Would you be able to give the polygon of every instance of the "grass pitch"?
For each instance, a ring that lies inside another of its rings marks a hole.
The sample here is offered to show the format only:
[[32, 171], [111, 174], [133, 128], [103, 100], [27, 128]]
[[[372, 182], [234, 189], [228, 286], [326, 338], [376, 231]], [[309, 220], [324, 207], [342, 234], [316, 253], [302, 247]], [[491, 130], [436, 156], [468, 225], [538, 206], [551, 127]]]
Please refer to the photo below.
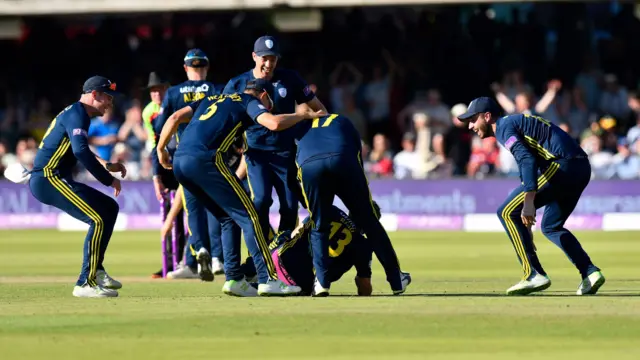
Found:
[[182, 359], [197, 358], [384, 359], [639, 359], [640, 355], [636, 342], [640, 337], [640, 234], [631, 232], [593, 232], [577, 234], [594, 262], [603, 269], [607, 282], [596, 297], [574, 296], [580, 276], [561, 251], [537, 233], [536, 242], [541, 260], [552, 280], [552, 288], [539, 295], [515, 298], [503, 296], [505, 290], [519, 280], [522, 272], [506, 235], [500, 233], [416, 232], [393, 233], [392, 238], [404, 271], [412, 272], [413, 282], [405, 296], [393, 297], [379, 265], [374, 259], [374, 297], [356, 298], [352, 272], [332, 287], [332, 296], [328, 298], [230, 298], [221, 293], [222, 276], [213, 282], [152, 280], [148, 276], [160, 266], [158, 235], [154, 232], [115, 233], [104, 263], [110, 274], [125, 283], [118, 299], [77, 299], [70, 295], [81, 263], [82, 233], [47, 231], [0, 231], [0, 358], [4, 360], [23, 359]]

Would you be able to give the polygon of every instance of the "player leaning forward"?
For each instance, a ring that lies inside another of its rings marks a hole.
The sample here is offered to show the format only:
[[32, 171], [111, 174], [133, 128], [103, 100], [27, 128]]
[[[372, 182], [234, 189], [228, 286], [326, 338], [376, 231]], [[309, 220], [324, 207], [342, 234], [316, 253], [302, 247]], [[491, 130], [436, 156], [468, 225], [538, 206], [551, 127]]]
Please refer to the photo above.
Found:
[[[269, 251], [266, 236], [268, 231], [260, 220], [255, 206], [245, 191], [239, 179], [230, 170], [224, 160], [224, 155], [232, 144], [237, 135], [256, 122], [274, 131], [284, 130], [305, 119], [310, 119], [320, 115], [315, 113], [272, 115], [269, 111], [273, 103], [269, 95], [272, 84], [265, 80], [257, 79], [248, 82], [245, 91], [239, 94], [209, 96], [174, 113], [164, 126], [158, 144], [158, 157], [163, 167], [173, 169], [177, 179], [188, 190], [192, 192], [223, 225], [231, 221], [235, 222], [242, 228], [247, 246], [256, 266], [259, 280], [257, 295], [292, 295], [300, 292], [300, 287], [286, 285], [278, 279], [275, 267]], [[232, 247], [236, 255], [225, 259], [225, 274], [227, 281], [223, 288], [224, 292], [246, 296], [254, 295], [247, 293], [250, 287], [240, 269], [240, 244], [228, 241], [223, 238], [223, 251], [228, 252]], [[171, 163], [164, 147], [179, 125], [184, 122], [190, 122], [183, 133], [180, 144]]]
[[[604, 283], [605, 279], [599, 268], [595, 266], [574, 235], [564, 227], [565, 222], [575, 208], [582, 193], [590, 181], [591, 169], [588, 157], [580, 147], [567, 133], [547, 120], [538, 116], [516, 114], [500, 117], [500, 108], [491, 98], [481, 97], [472, 101], [466, 113], [457, 117], [463, 121], [469, 122], [469, 128], [482, 138], [495, 136], [498, 142], [511, 152], [517, 162], [521, 176], [522, 184], [512, 192], [498, 211], [498, 216], [512, 242], [524, 272], [524, 279], [507, 290], [507, 295], [525, 295], [548, 288], [552, 283], [538, 260], [530, 228], [535, 222], [536, 208], [545, 207], [541, 228], [542, 234], [563, 250], [581, 274], [582, 280], [577, 291], [577, 295], [594, 295]], [[537, 177], [538, 169], [542, 174]]]

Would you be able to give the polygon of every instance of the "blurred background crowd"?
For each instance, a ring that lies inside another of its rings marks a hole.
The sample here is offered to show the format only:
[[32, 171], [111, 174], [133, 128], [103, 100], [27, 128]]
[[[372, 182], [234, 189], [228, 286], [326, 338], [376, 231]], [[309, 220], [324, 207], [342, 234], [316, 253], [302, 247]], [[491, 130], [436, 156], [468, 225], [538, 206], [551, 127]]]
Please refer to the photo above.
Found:
[[[21, 39], [0, 41], [0, 61], [0, 121], [0, 169], [17, 160], [29, 168], [38, 144], [56, 113], [78, 99], [83, 80], [95, 74], [109, 76], [125, 95], [118, 100], [114, 111], [93, 120], [88, 136], [96, 154], [108, 160], [126, 162], [130, 180], [151, 179], [149, 152], [152, 145], [142, 122], [142, 110], [150, 99], [145, 87], [151, 70], [165, 75], [174, 85], [185, 80], [181, 59], [189, 48], [200, 47], [212, 61], [208, 80], [223, 85], [234, 76], [253, 67], [251, 52], [254, 40], [265, 33], [278, 36], [284, 48], [280, 66], [297, 70], [331, 112], [343, 114], [352, 120], [362, 136], [367, 172], [371, 178], [424, 179], [459, 177], [518, 177], [518, 170], [512, 155], [492, 139], [479, 140], [456, 119], [473, 97], [493, 96], [507, 113], [527, 113], [541, 115], [569, 132], [590, 156], [594, 179], [640, 179], [640, 99], [639, 91], [640, 24], [636, 5], [610, 2], [582, 4], [554, 3], [339, 9], [324, 9], [321, 31], [279, 33], [273, 26], [268, 12], [208, 12], [120, 16], [89, 16], [25, 18]], [[79, 168], [79, 178], [89, 176]]]

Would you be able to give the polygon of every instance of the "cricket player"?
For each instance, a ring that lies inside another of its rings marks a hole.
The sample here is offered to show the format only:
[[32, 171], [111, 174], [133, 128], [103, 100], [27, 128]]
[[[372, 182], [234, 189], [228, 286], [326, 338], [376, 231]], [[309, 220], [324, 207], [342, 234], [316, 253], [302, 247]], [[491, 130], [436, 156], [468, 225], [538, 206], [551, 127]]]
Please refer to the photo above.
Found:
[[302, 123], [295, 128], [295, 137], [298, 141], [296, 160], [298, 167], [298, 177], [302, 184], [302, 189], [313, 226], [310, 236], [316, 279], [313, 292], [313, 296], [328, 296], [331, 282], [329, 271], [329, 241], [332, 231], [331, 215], [333, 202], [336, 195], [343, 201], [356, 225], [363, 230], [375, 253], [385, 270], [386, 276], [394, 295], [403, 294], [411, 281], [410, 274], [402, 272], [393, 246], [385, 230], [379, 220], [380, 215], [373, 203], [366, 176], [362, 165], [360, 136], [350, 120], [338, 114], [330, 114]]
[[[371, 263], [373, 251], [370, 244], [352, 220], [339, 208], [332, 206], [330, 213], [331, 223], [331, 232], [329, 240], [329, 257], [328, 268], [330, 282], [336, 282], [355, 265], [357, 274], [354, 280], [357, 288], [358, 296], [368, 296], [372, 294], [371, 277]], [[313, 261], [309, 248], [309, 236], [313, 224], [310, 217], [306, 217], [293, 234], [289, 231], [279, 233], [270, 247], [271, 254], [278, 273], [278, 277], [289, 285], [296, 285], [301, 287], [302, 291], [300, 295], [311, 295], [313, 290], [315, 276], [314, 274]], [[250, 266], [243, 266], [243, 271], [248, 279], [255, 275], [255, 268]], [[375, 202], [374, 203], [379, 215], [379, 208]]]
[[574, 235], [564, 227], [565, 222], [575, 208], [582, 193], [590, 181], [591, 169], [587, 155], [569, 135], [558, 127], [542, 117], [522, 114], [516, 114], [500, 117], [501, 111], [495, 101], [486, 97], [480, 97], [471, 102], [466, 113], [457, 117], [462, 121], [468, 122], [469, 129], [473, 130], [480, 138], [495, 137], [515, 158], [519, 167], [522, 184], [513, 191], [499, 208], [497, 213], [513, 245], [524, 272], [524, 278], [506, 291], [507, 295], [525, 295], [546, 289], [551, 285], [551, 281], [540, 263], [534, 246], [530, 227], [536, 223], [536, 208], [545, 207], [541, 228], [542, 234], [563, 250], [581, 274], [582, 280], [577, 290], [577, 295], [593, 295], [605, 283], [605, 279], [599, 268], [594, 265], [590, 258]]
[[[191, 104], [172, 115], [165, 125], [158, 143], [158, 157], [164, 168], [173, 168], [176, 177], [183, 186], [197, 197], [218, 219], [222, 225], [223, 231], [232, 222], [236, 222], [242, 229], [248, 249], [257, 268], [259, 285], [256, 293], [261, 296], [278, 295], [293, 295], [301, 292], [298, 286], [288, 286], [278, 279], [269, 251], [266, 237], [267, 231], [260, 220], [256, 209], [237, 176], [231, 172], [224, 160], [224, 156], [236, 137], [248, 126], [256, 122], [275, 131], [287, 129], [305, 119], [311, 118], [316, 115], [310, 112], [305, 114], [273, 115], [267, 111], [273, 106], [268, 92], [272, 85], [266, 80], [254, 80], [247, 83], [244, 92], [240, 94], [209, 96], [199, 104]], [[225, 273], [227, 280], [223, 288], [224, 293], [232, 293], [239, 296], [256, 296], [240, 271], [240, 244], [228, 243], [223, 237], [223, 245]], [[172, 165], [164, 147], [179, 125], [187, 122], [189, 123], [182, 136], [182, 140], [174, 156]]]
[[[154, 122], [154, 131], [157, 137], [161, 132], [163, 127], [170, 115], [189, 104], [214, 94], [218, 93], [214, 84], [205, 80], [209, 69], [209, 59], [201, 49], [190, 49], [184, 59], [184, 67], [188, 80], [168, 89], [157, 118]], [[213, 281], [212, 259], [210, 252], [210, 241], [208, 235], [206, 208], [186, 188], [182, 187], [183, 192], [182, 197], [186, 205], [185, 209], [187, 218], [189, 236], [187, 257], [186, 262], [197, 262], [197, 269], [199, 277], [204, 281]], [[157, 193], [167, 193], [166, 183], [175, 175], [170, 171], [166, 171], [160, 164], [156, 156], [157, 152], [155, 148], [152, 152], [152, 157], [154, 176], [154, 184]], [[180, 144], [180, 136], [186, 125], [182, 125], [178, 130], [176, 136], [176, 142]]]
[[[277, 231], [293, 230], [298, 222], [298, 201], [301, 200], [300, 189], [296, 179], [294, 159], [295, 146], [291, 131], [273, 131], [257, 123], [248, 127], [245, 133], [248, 148], [244, 155], [247, 164], [248, 180], [253, 201], [260, 217], [268, 225], [269, 209], [272, 204], [272, 189], [275, 188], [280, 204], [280, 223]], [[255, 41], [252, 56], [255, 64], [254, 68], [230, 80], [223, 91], [224, 94], [242, 93], [249, 81], [256, 79], [265, 79], [272, 83], [274, 90], [272, 98], [274, 104], [272, 114], [296, 113], [296, 104], [305, 104], [313, 111], [327, 110], [306, 83], [296, 72], [277, 67], [280, 56], [278, 40], [271, 36], [262, 36]]]
[[116, 88], [116, 84], [101, 76], [93, 76], [85, 82], [80, 100], [62, 110], [52, 121], [39, 146], [29, 182], [30, 189], [34, 197], [42, 203], [56, 207], [83, 222], [89, 224], [89, 229], [84, 243], [83, 262], [79, 277], [73, 291], [73, 296], [98, 298], [119, 296], [116, 289], [123, 287], [121, 283], [113, 279], [106, 273], [103, 263], [105, 254], [119, 211], [119, 205], [114, 199], [93, 188], [73, 180], [72, 170], [78, 160], [101, 184], [114, 188], [114, 196], [118, 196], [121, 190], [120, 180], [112, 176], [109, 172], [119, 172], [124, 179], [126, 168], [121, 163], [113, 164], [100, 159], [89, 148], [87, 133], [91, 118], [103, 115], [107, 109], [112, 108]]

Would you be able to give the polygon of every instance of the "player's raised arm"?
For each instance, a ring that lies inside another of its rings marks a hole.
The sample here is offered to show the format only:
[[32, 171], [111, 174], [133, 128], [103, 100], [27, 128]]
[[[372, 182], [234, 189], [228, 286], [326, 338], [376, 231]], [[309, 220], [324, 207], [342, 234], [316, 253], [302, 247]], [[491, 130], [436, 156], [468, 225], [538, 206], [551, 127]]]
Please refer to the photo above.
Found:
[[295, 82], [297, 83], [295, 89], [296, 102], [303, 108], [308, 107], [308, 111], [310, 110], [316, 112], [322, 111], [325, 113], [329, 113], [323, 103], [319, 100], [306, 82], [296, 73], [294, 73]]

